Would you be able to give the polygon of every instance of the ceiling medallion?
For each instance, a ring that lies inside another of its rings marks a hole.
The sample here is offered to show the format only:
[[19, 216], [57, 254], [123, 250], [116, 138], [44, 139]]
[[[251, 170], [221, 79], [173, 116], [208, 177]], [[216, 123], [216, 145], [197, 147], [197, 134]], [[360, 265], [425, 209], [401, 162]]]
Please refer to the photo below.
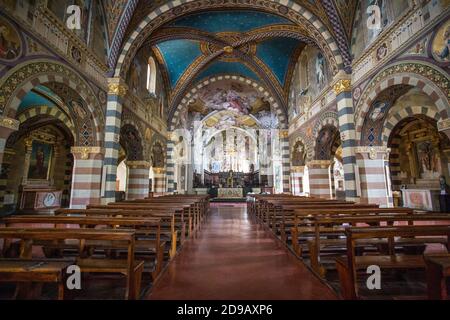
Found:
[[226, 46], [220, 46], [216, 44], [208, 42], [201, 42], [201, 50], [204, 55], [210, 55], [215, 53], [219, 51], [225, 52], [221, 55], [220, 54], [219, 60], [229, 62], [235, 62], [240, 60], [234, 56], [234, 52], [236, 48], [241, 52], [246, 55], [256, 55], [256, 45], [253, 43], [247, 43], [243, 44], [238, 47], [233, 47], [233, 44], [237, 42], [243, 38], [246, 34], [235, 32], [222, 32], [215, 34], [215, 37], [219, 39], [227, 44]]

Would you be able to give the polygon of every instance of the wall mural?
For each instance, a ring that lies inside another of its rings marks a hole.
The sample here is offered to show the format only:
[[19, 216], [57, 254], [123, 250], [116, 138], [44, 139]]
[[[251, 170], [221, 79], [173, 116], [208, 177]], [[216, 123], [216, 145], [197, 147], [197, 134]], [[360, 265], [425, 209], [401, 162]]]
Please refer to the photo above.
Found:
[[48, 180], [49, 176], [53, 146], [49, 144], [37, 141], [32, 141], [32, 149], [31, 153], [29, 169], [27, 178], [31, 180]]
[[307, 154], [306, 149], [304, 145], [301, 141], [296, 141], [298, 142], [294, 145], [292, 157], [292, 165], [295, 166], [305, 166], [306, 162], [306, 158]]
[[221, 130], [233, 126], [237, 126], [245, 128], [253, 128], [259, 125], [264, 128], [277, 128], [278, 124], [277, 118], [272, 110], [270, 104], [263, 95], [250, 86], [230, 81], [232, 82], [219, 82], [203, 88], [199, 90], [189, 103], [187, 110], [181, 113], [181, 123], [199, 121], [204, 120], [207, 127]]
[[289, 111], [289, 115], [291, 119], [308, 112], [312, 105], [312, 103], [321, 93], [330, 81], [331, 77], [326, 61], [322, 53], [317, 48], [310, 46], [306, 46], [301, 53], [296, 66], [290, 91]]
[[437, 61], [444, 62], [450, 62], [450, 20], [443, 25], [439, 29], [436, 33], [433, 40], [432, 45], [432, 50], [433, 56]]
[[0, 60], [4, 60], [8, 61], [10, 60], [14, 60], [18, 58], [21, 52], [21, 41], [19, 35], [15, 29], [4, 19], [0, 18]]
[[[357, 16], [355, 19], [354, 32], [352, 39], [352, 52], [354, 57], [358, 58], [370, 44], [374, 42], [377, 37], [394, 22], [404, 14], [406, 13], [407, 9], [413, 5], [411, 0], [394, 1], [390, 0], [361, 0], [358, 7]], [[367, 27], [369, 18], [372, 14], [372, 12], [367, 13], [368, 8], [373, 5], [380, 7], [381, 19], [381, 29], [370, 28]]]

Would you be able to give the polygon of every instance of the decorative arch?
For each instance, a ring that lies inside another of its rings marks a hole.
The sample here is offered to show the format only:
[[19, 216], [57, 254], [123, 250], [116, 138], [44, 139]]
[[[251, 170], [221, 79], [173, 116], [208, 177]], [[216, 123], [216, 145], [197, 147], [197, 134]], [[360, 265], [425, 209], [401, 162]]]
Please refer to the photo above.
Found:
[[387, 146], [392, 132], [398, 123], [399, 123], [406, 118], [416, 115], [421, 115], [437, 121], [437, 122], [441, 120], [441, 115], [435, 110], [431, 108], [424, 107], [418, 106], [412, 106], [399, 110], [388, 117], [384, 124], [384, 128], [382, 132], [382, 140], [383, 146]]
[[227, 80], [232, 80], [240, 82], [251, 86], [261, 93], [267, 98], [271, 105], [274, 109], [282, 127], [287, 129], [288, 125], [288, 121], [285, 113], [283, 109], [275, 99], [271, 93], [263, 86], [256, 81], [252, 79], [246, 77], [234, 75], [217, 75], [208, 78], [200, 82], [192, 87], [190, 91], [188, 91], [179, 104], [173, 113], [173, 117], [168, 119], [169, 123], [169, 130], [175, 130], [175, 127], [179, 120], [180, 111], [187, 107], [188, 103], [192, 97], [196, 94], [198, 90], [211, 84], [218, 81]]
[[57, 108], [53, 107], [53, 108], [44, 105], [42, 106], [36, 106], [28, 108], [23, 112], [18, 115], [17, 118], [21, 124], [25, 123], [28, 120], [34, 117], [39, 116], [48, 116], [53, 117], [61, 121], [70, 131], [75, 139], [77, 137], [76, 132], [75, 126], [73, 122], [66, 114], [62, 112]]
[[92, 115], [96, 130], [96, 139], [95, 144], [100, 145], [104, 131], [104, 118], [103, 109], [94, 92], [90, 86], [76, 71], [65, 65], [55, 61], [43, 59], [26, 62], [15, 67], [6, 74], [0, 82], [0, 91], [4, 95], [0, 101], [0, 114], [13, 118], [15, 118], [18, 108], [24, 96], [33, 88], [39, 85], [44, 85], [50, 82], [62, 83], [76, 91], [84, 101], [89, 110]]
[[[329, 111], [331, 112], [325, 112], [317, 121], [314, 127], [312, 136], [317, 138], [320, 131], [326, 126], [330, 126], [335, 127], [338, 132], [339, 130], [339, 124], [338, 117], [337, 113], [333, 112]], [[317, 139], [314, 139], [311, 147], [313, 152], [313, 157], [316, 157]]]
[[400, 84], [409, 85], [420, 89], [429, 96], [436, 106], [442, 119], [448, 118], [450, 114], [450, 106], [449, 102], [450, 94], [450, 83], [449, 76], [443, 71], [434, 66], [429, 65], [422, 62], [401, 62], [387, 67], [376, 75], [373, 80], [366, 88], [359, 101], [355, 110], [356, 140], [360, 142], [363, 124], [370, 107], [377, 97], [379, 93], [391, 86]]
[[292, 21], [304, 26], [309, 32], [311, 38], [315, 39], [317, 44], [326, 57], [334, 74], [343, 69], [343, 60], [338, 45], [325, 25], [313, 14], [302, 6], [290, 0], [283, 1], [279, 0], [264, 0], [257, 2], [246, 0], [238, 2], [226, 0], [215, 3], [207, 0], [189, 0], [183, 3], [176, 1], [165, 4], [149, 13], [135, 29], [130, 33], [130, 37], [124, 43], [122, 51], [117, 61], [114, 74], [118, 77], [125, 75], [130, 61], [149, 35], [157, 28], [178, 16], [191, 12], [216, 8], [220, 5], [221, 8], [228, 5], [231, 7], [248, 8], [250, 5], [252, 9], [272, 12], [278, 15], [283, 15]]

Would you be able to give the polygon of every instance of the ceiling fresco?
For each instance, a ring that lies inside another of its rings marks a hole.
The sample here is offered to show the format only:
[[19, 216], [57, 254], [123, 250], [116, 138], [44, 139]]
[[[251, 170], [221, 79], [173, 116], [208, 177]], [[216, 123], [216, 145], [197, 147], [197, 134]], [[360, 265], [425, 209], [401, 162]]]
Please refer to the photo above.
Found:
[[[188, 90], [206, 78], [221, 75], [236, 75], [255, 80], [270, 91], [278, 104], [287, 112], [288, 89], [297, 58], [306, 44], [314, 45], [315, 40], [308, 36], [304, 25], [294, 23], [293, 17], [281, 4], [263, 1], [258, 11], [251, 9], [251, 4], [244, 1], [238, 3], [228, 0], [213, 5], [207, 11], [202, 6], [208, 5], [200, 0], [185, 4], [187, 10], [169, 4], [170, 9], [152, 33], [139, 35], [147, 39], [143, 45], [151, 48], [157, 52], [158, 62], [162, 65], [165, 82], [169, 84], [168, 95], [170, 118]], [[357, 0], [342, 1], [338, 0], [293, 0], [323, 23], [324, 27], [334, 36], [350, 38], [349, 31], [353, 22]], [[160, 6], [171, 1], [161, 0], [130, 0], [125, 11], [123, 1], [112, 4], [109, 0], [105, 6], [110, 9], [108, 23], [110, 35], [121, 38], [122, 46], [149, 14]], [[338, 46], [341, 51], [346, 49], [348, 45]], [[118, 57], [110, 57], [110, 61], [115, 62]], [[119, 50], [115, 50], [111, 55], [117, 55]], [[295, 32], [292, 28], [301, 28]], [[344, 59], [348, 66], [348, 59]]]

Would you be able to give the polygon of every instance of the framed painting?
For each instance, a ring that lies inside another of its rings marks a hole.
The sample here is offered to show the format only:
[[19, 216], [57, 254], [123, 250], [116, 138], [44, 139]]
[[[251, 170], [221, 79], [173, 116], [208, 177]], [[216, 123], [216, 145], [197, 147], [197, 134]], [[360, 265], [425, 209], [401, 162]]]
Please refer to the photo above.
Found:
[[30, 163], [28, 173], [28, 179], [33, 180], [49, 180], [50, 169], [53, 151], [53, 145], [41, 142], [35, 140], [32, 144], [32, 150], [30, 158]]

